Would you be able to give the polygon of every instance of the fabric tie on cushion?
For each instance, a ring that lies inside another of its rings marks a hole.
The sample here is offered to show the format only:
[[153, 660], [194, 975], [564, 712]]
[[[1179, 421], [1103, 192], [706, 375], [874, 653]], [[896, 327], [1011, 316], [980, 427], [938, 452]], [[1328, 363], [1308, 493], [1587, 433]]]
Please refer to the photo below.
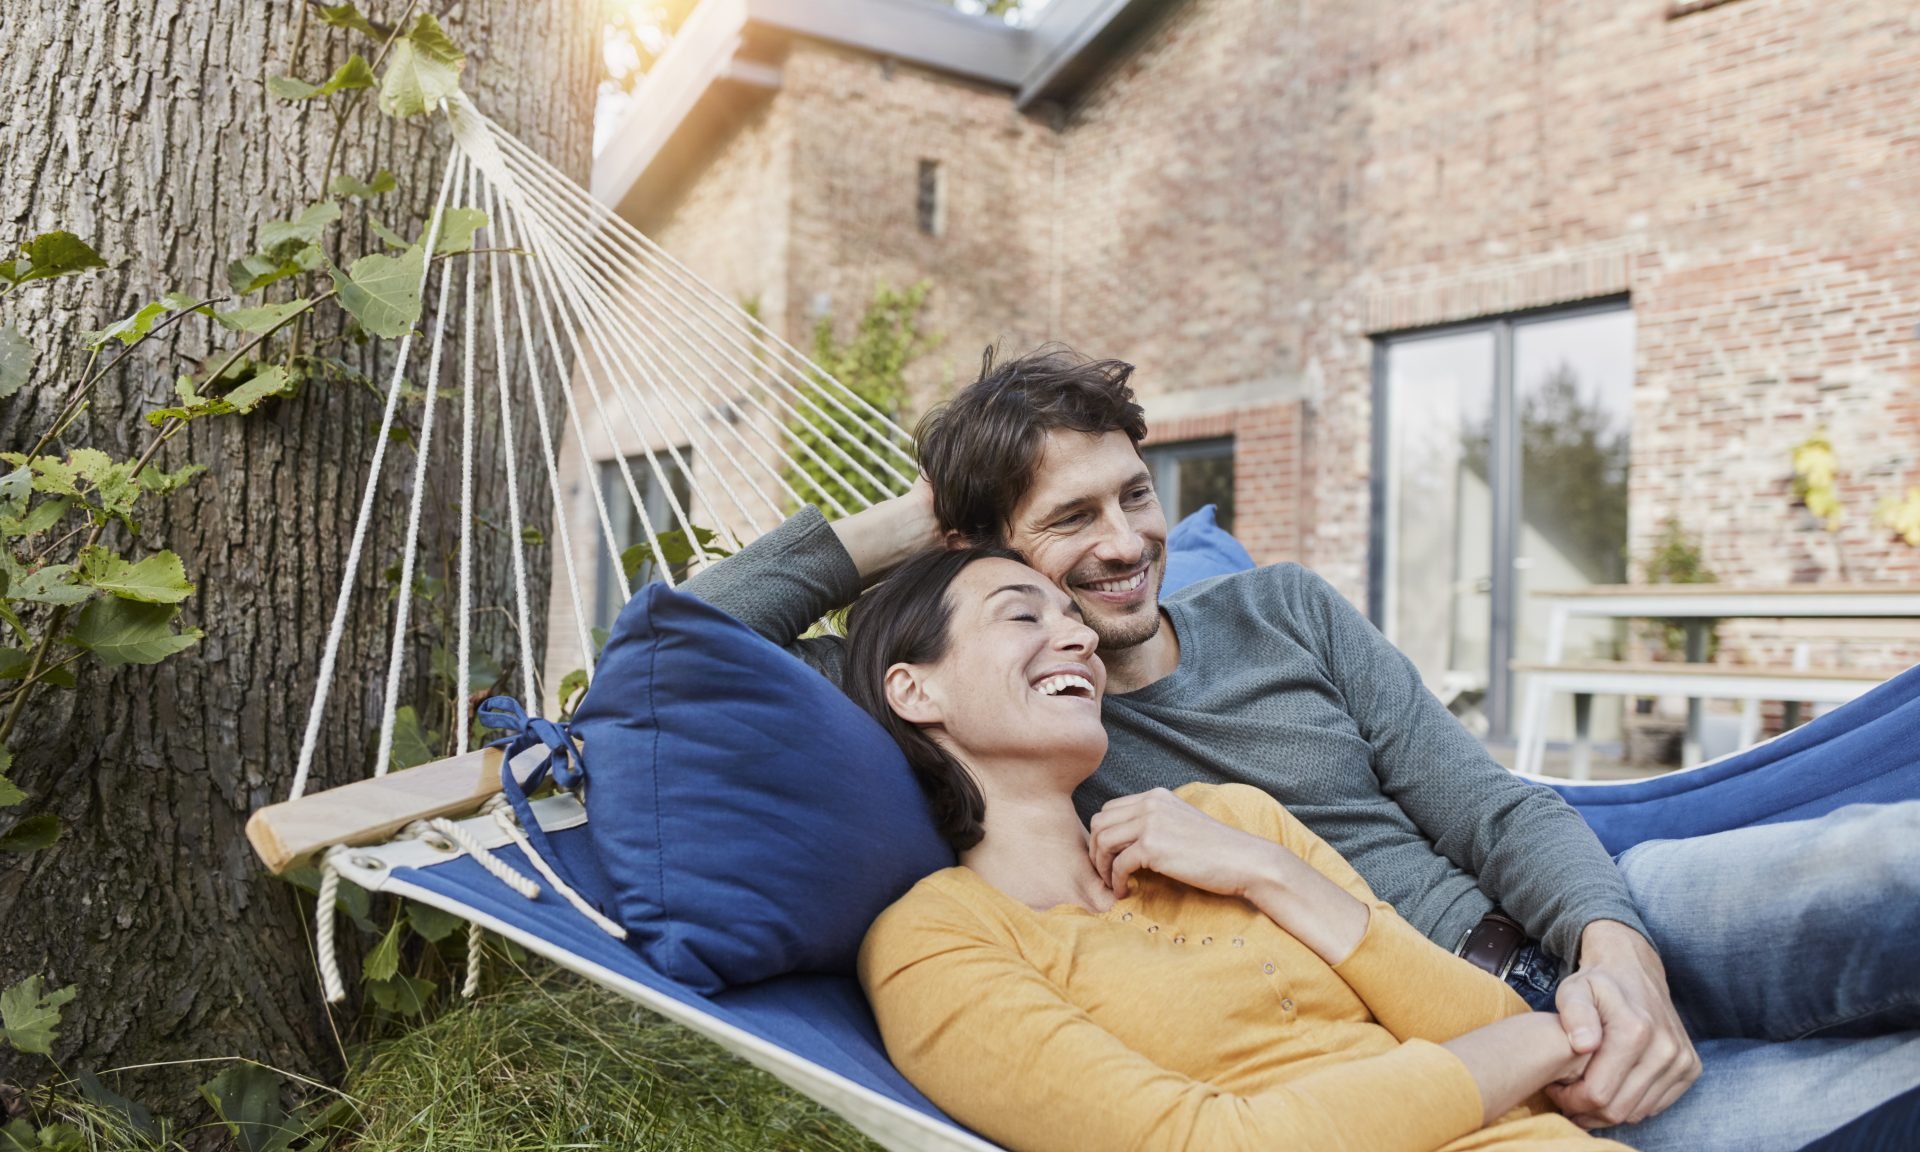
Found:
[[[517, 699], [505, 695], [488, 698], [477, 712], [483, 725], [506, 733], [486, 746], [502, 748], [501, 787], [518, 820], [520, 833], [527, 839], [531, 855], [544, 862], [562, 896], [594, 910], [588, 916], [605, 918], [605, 909], [574, 895], [580, 886], [563, 870], [531, 808], [527, 793], [538, 791], [549, 778], [560, 791], [583, 794], [587, 771], [584, 755], [574, 741], [568, 724], [529, 715]], [[524, 784], [514, 769], [515, 756], [537, 745], [544, 745], [547, 753], [527, 772]]]

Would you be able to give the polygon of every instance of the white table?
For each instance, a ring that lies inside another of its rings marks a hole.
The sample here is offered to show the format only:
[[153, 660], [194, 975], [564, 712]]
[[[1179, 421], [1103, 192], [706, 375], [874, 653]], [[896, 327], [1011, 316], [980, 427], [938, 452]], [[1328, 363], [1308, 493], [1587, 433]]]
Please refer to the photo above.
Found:
[[[1564, 665], [1567, 624], [1572, 617], [1679, 619], [1685, 621], [1688, 662], [1704, 662], [1708, 621], [1731, 618], [1920, 618], [1920, 588], [1886, 585], [1801, 585], [1747, 588], [1715, 584], [1686, 585], [1601, 585], [1566, 591], [1536, 593], [1550, 606], [1544, 667], [1533, 666], [1521, 716], [1517, 771], [1538, 774], [1543, 757], [1548, 706], [1555, 687], [1552, 668]], [[1725, 668], [1715, 675], [1681, 674], [1654, 684], [1655, 677], [1633, 675], [1640, 666], [1620, 666], [1621, 677], [1593, 690], [1667, 694], [1677, 679], [1689, 702], [1684, 764], [1699, 763], [1702, 701], [1723, 695], [1784, 700], [1840, 700], [1865, 692], [1872, 684], [1848, 689], [1845, 682], [1861, 680], [1858, 673], [1826, 675], [1811, 670], [1797, 676], [1792, 670]]]

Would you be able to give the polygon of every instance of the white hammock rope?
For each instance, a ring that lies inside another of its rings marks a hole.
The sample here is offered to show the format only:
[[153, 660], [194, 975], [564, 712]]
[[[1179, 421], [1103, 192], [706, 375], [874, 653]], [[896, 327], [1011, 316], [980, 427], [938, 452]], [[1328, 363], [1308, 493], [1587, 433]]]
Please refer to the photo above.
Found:
[[[307, 789], [374, 520], [404, 525], [402, 538], [381, 537], [396, 572], [373, 773], [392, 767], [399, 711], [422, 676], [407, 670], [422, 643], [414, 605], [424, 549], [436, 556], [441, 537], [423, 538], [428, 500], [460, 517], [445, 586], [457, 590], [450, 620], [454, 752], [475, 742], [467, 695], [474, 667], [502, 637], [520, 666], [512, 679], [531, 718], [553, 705], [562, 673], [579, 667], [591, 681], [603, 606], [634, 594], [622, 555], [641, 547], [640, 577], [668, 584], [775, 526], [798, 505], [810, 501], [836, 517], [907, 489], [918, 472], [911, 437], [889, 418], [540, 157], [456, 95], [443, 106], [456, 144], [433, 202], [420, 285], [428, 312], [397, 345], [291, 789], [296, 799]], [[404, 867], [460, 852], [528, 901], [547, 889], [608, 937], [626, 939], [625, 929], [587, 901], [541, 853], [504, 795], [496, 795], [464, 823], [442, 818], [408, 824], [390, 849], [333, 847], [322, 856], [315, 936], [326, 999], [339, 1003], [347, 993], [335, 952], [335, 910], [343, 874], [361, 886], [451, 906], [469, 921], [463, 996], [479, 994], [489, 930], [582, 971], [591, 966], [490, 916], [484, 909], [410, 885]], [[797, 1056], [620, 977], [606, 982], [712, 1037], [849, 1115], [862, 1129], [896, 1147], [983, 1148], [987, 1146]], [[485, 604], [477, 594], [474, 569], [493, 534], [475, 528], [500, 526], [511, 567], [512, 606]], [[410, 368], [421, 374], [413, 468], [384, 470]], [[487, 217], [469, 252], [433, 257], [454, 208], [476, 208]], [[551, 603], [535, 601], [530, 550], [543, 544], [557, 554]], [[442, 370], [459, 375], [459, 419], [437, 417], [447, 396]], [[516, 461], [524, 435], [537, 438], [540, 468], [523, 477]], [[458, 472], [457, 504], [432, 484], [448, 467]], [[486, 846], [518, 847], [537, 880]], [[493, 403], [479, 394], [490, 344]], [[547, 651], [535, 648], [537, 621], [553, 631]], [[499, 437], [500, 454], [484, 458], [482, 435]], [[494, 613], [507, 623], [481, 630]]]

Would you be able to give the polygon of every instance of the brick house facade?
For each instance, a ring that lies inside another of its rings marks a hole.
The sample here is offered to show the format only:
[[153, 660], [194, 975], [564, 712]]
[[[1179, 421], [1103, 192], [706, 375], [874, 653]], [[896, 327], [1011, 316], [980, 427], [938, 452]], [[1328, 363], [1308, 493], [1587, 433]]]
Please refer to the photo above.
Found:
[[[973, 376], [984, 344], [1020, 351], [1050, 340], [1133, 363], [1156, 445], [1231, 437], [1236, 531], [1259, 560], [1305, 562], [1381, 618], [1383, 554], [1389, 339], [1597, 301], [1629, 310], [1631, 376], [1624, 550], [1635, 571], [1669, 518], [1693, 535], [1721, 580], [1748, 583], [1909, 581], [1920, 575], [1920, 553], [1871, 522], [1873, 503], [1920, 480], [1920, 11], [1904, 0], [1742, 0], [1706, 5], [1459, 0], [1438, 4], [1247, 0], [1055, 1], [1028, 38], [1073, 20], [1042, 83], [914, 49], [965, 19], [913, 0], [886, 0], [904, 21], [934, 22], [923, 42], [804, 29], [803, 0], [707, 0], [738, 25], [717, 79], [663, 78], [641, 109], [670, 109], [644, 148], [618, 137], [601, 160], [594, 191], [707, 278], [799, 339], [822, 314], [850, 321], [876, 284], [932, 283], [927, 325], [943, 342], [913, 368], [917, 409]], [[1920, 659], [1920, 629], [1770, 625], [1729, 632], [1739, 652], [1771, 658], [1810, 640], [1821, 657], [1881, 663]], [[1819, 429], [1833, 442], [1851, 515], [1831, 534], [1793, 501], [1790, 450]], [[937, 236], [916, 220], [923, 161], [937, 164], [943, 202]]]

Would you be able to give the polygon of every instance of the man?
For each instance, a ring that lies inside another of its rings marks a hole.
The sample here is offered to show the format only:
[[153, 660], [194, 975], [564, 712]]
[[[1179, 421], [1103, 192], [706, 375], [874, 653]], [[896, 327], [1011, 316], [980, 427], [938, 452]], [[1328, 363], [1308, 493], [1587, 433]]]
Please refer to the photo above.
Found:
[[[1920, 803], [1848, 809], [1826, 819], [1641, 846], [1612, 862], [1580, 818], [1553, 793], [1505, 772], [1426, 690], [1413, 666], [1323, 580], [1292, 564], [1211, 580], [1159, 601], [1168, 526], [1137, 448], [1147, 428], [1127, 386], [1131, 366], [1052, 350], [993, 367], [921, 426], [920, 453], [930, 484], [829, 526], [811, 509], [690, 583], [689, 589], [784, 644], [909, 554], [954, 538], [1009, 544], [1063, 587], [1096, 630], [1109, 678], [1102, 716], [1111, 736], [1108, 758], [1077, 799], [1085, 817], [1116, 796], [1198, 780], [1243, 782], [1265, 788], [1352, 862], [1378, 893], [1432, 939], [1499, 973], [1535, 1008], [1558, 1010], [1575, 1046], [1596, 1053], [1582, 1081], [1556, 1090], [1557, 1103], [1581, 1124], [1642, 1148], [1794, 1148], [1920, 1082], [1920, 981], [1910, 960], [1920, 939]], [[799, 642], [795, 650], [836, 678], [842, 656], [834, 638]]]

